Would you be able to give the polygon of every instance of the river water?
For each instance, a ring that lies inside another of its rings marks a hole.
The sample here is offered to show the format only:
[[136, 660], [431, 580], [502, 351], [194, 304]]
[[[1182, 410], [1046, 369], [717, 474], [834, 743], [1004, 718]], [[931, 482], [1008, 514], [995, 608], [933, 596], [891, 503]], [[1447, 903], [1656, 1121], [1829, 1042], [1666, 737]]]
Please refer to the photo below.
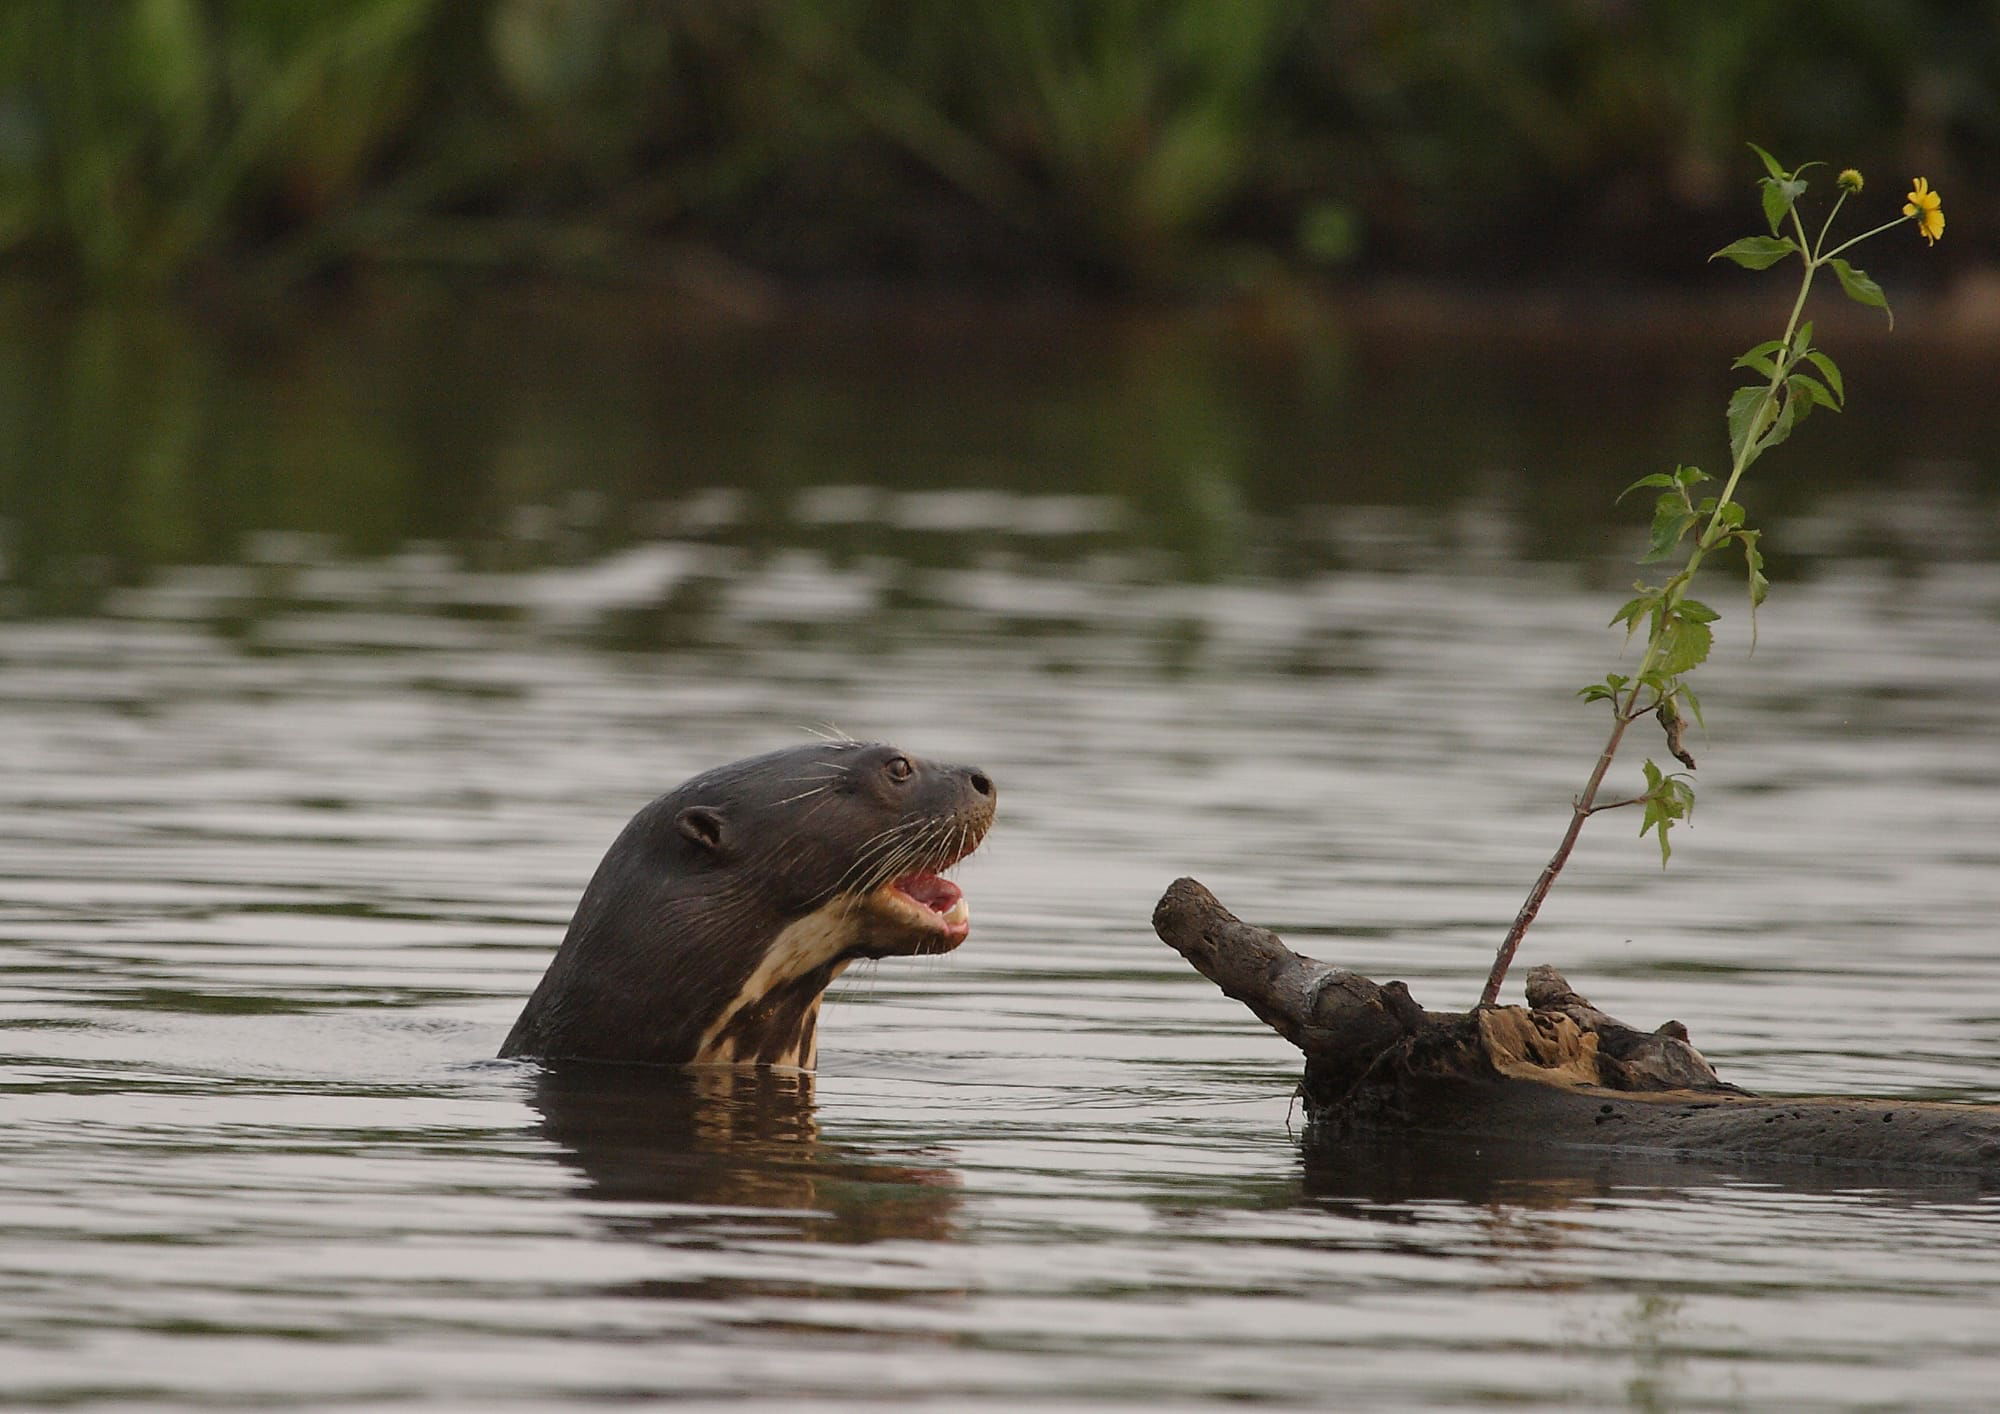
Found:
[[[59, 316], [14, 306], [0, 380], [0, 816], [0, 1405], [23, 1408], [546, 1408], [667, 1400], [756, 1408], [1202, 1407], [1991, 1408], [2000, 1382], [2000, 1195], [1963, 1176], [1487, 1149], [1303, 1151], [1290, 1104], [1298, 1056], [1150, 936], [1152, 902], [1181, 873], [1312, 954], [1464, 1007], [1588, 766], [1602, 726], [1571, 692], [1620, 661], [1612, 629], [1643, 517], [1606, 507], [1619, 485], [1717, 441], [1723, 357], [1701, 339], [1600, 347], [1246, 331], [1223, 323], [996, 321], [688, 335], [597, 312], [425, 308], [298, 333], [190, 328], [165, 315]], [[1726, 1078], [1758, 1090], [2000, 1100], [2000, 415], [1988, 399], [1911, 376], [1898, 342], [1850, 366], [1851, 425], [1814, 424], [1766, 464], [1775, 581], [1751, 657], [1732, 568], [1706, 595], [1726, 616], [1703, 696], [1699, 810], [1667, 870], [1628, 812], [1595, 820], [1524, 952], [1635, 1024], [1680, 1017]], [[959, 953], [853, 971], [830, 994], [818, 1076], [562, 1075], [492, 1058], [601, 852], [633, 809], [700, 767], [836, 730], [986, 767], [1001, 797], [990, 841], [958, 870], [975, 922]]]

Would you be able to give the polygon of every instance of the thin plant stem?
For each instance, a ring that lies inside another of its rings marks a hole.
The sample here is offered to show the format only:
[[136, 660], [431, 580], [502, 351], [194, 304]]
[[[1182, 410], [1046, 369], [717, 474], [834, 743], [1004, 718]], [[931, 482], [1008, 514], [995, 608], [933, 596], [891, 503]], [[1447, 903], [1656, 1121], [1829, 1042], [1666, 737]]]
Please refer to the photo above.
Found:
[[[1597, 811], [1635, 802], [1619, 801], [1599, 808], [1595, 797], [1631, 723], [1662, 705], [1669, 693], [1655, 688], [1656, 698], [1640, 707], [1646, 678], [1660, 658], [1664, 637], [1655, 629], [1623, 702], [1614, 699], [1614, 725], [1580, 794], [1574, 799], [1571, 819], [1556, 850], [1534, 884], [1498, 950], [1481, 993], [1479, 1006], [1493, 1006], [1521, 941], [1570, 856], [1585, 821]], [[1695, 539], [1683, 567], [1665, 585], [1660, 605], [1669, 614], [1711, 549], [1722, 542], [1717, 533], [1743, 475], [1760, 450], [1759, 439], [1784, 384], [1789, 365], [1784, 355], [1791, 349], [1816, 272], [1824, 264], [1861, 241], [1911, 219], [1903, 216], [1856, 237], [1828, 252], [1822, 252], [1833, 212], [1815, 242], [1809, 241], [1795, 204], [1791, 212], [1804, 267], [1798, 292], [1785, 325], [1773, 374], [1733, 458], [1731, 469], [1704, 530]]]
[[1905, 216], [1886, 223], [1854, 237], [1829, 252], [1814, 257], [1814, 264], [1823, 263], [1830, 260], [1863, 241], [1915, 218]]
[[1490, 1006], [1496, 1003], [1502, 981], [1525, 932], [1534, 920], [1551, 887], [1566, 863], [1585, 822], [1594, 811], [1594, 799], [1632, 719], [1621, 712], [1615, 718], [1613, 727], [1581, 794], [1574, 800], [1572, 817], [1557, 849], [1531, 889], [1500, 948], [1481, 995], [1479, 1006]]
[[[1833, 223], [1849, 194], [1843, 187], [1838, 194], [1832, 208], [1829, 212], [1817, 240], [1813, 245], [1814, 259], [1818, 259], [1818, 251], [1824, 246], [1827, 235]], [[1791, 210], [1796, 223], [1797, 219], [1796, 205]]]
[[1645, 803], [1648, 797], [1641, 795], [1615, 801], [1598, 803], [1590, 807], [1590, 813], [1600, 813], [1606, 811]]

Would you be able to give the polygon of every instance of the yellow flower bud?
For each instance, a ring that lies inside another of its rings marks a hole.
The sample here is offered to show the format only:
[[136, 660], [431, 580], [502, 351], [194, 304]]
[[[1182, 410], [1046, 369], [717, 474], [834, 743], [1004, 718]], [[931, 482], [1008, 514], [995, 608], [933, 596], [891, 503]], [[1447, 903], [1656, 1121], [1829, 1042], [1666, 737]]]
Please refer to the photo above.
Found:
[[1838, 174], [1837, 183], [1842, 190], [1851, 193], [1860, 193], [1864, 187], [1864, 180], [1862, 174], [1856, 169], [1849, 168], [1843, 170]]

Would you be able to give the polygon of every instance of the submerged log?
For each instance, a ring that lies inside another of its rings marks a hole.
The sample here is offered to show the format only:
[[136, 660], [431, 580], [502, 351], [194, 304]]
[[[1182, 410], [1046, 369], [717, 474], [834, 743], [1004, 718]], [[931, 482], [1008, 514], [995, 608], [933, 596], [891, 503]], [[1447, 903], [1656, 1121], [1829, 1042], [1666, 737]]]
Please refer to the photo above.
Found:
[[1426, 1011], [1401, 982], [1379, 983], [1293, 952], [1275, 934], [1237, 919], [1197, 881], [1183, 877], [1168, 888], [1154, 912], [1154, 930], [1200, 972], [1306, 1053], [1303, 1093], [1310, 1144], [1328, 1146], [1359, 1137], [1402, 1133], [1811, 1162], [1965, 1170], [2000, 1179], [2000, 1107], [1863, 1098], [1777, 1098], [1757, 1096], [1722, 1081], [1676, 1021], [1648, 1031], [1628, 1026], [1593, 1007], [1553, 967], [1537, 967], [1528, 976], [1528, 1007], [1494, 1006], [1463, 1013]]

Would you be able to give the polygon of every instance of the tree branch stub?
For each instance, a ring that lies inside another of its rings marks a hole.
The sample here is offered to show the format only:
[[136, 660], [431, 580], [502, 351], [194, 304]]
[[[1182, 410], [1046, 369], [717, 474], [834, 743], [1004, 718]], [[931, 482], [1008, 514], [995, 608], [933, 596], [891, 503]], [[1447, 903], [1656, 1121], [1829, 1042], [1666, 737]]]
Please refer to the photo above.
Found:
[[1538, 966], [1527, 977], [1527, 1007], [1481, 1006], [1468, 1013], [1426, 1012], [1401, 982], [1379, 983], [1293, 952], [1277, 935], [1235, 917], [1199, 882], [1183, 877], [1166, 891], [1154, 913], [1154, 929], [1201, 973], [1304, 1051], [1308, 1144], [1322, 1149], [1357, 1136], [1446, 1136], [1484, 1143], [1586, 1146], [1783, 1161], [1971, 1171], [2000, 1184], [2000, 1107], [1868, 1098], [1779, 1098], [1754, 1096], [1722, 1080], [1676, 1021], [1645, 1031], [1609, 1016], [1580, 995], [1554, 967]]

